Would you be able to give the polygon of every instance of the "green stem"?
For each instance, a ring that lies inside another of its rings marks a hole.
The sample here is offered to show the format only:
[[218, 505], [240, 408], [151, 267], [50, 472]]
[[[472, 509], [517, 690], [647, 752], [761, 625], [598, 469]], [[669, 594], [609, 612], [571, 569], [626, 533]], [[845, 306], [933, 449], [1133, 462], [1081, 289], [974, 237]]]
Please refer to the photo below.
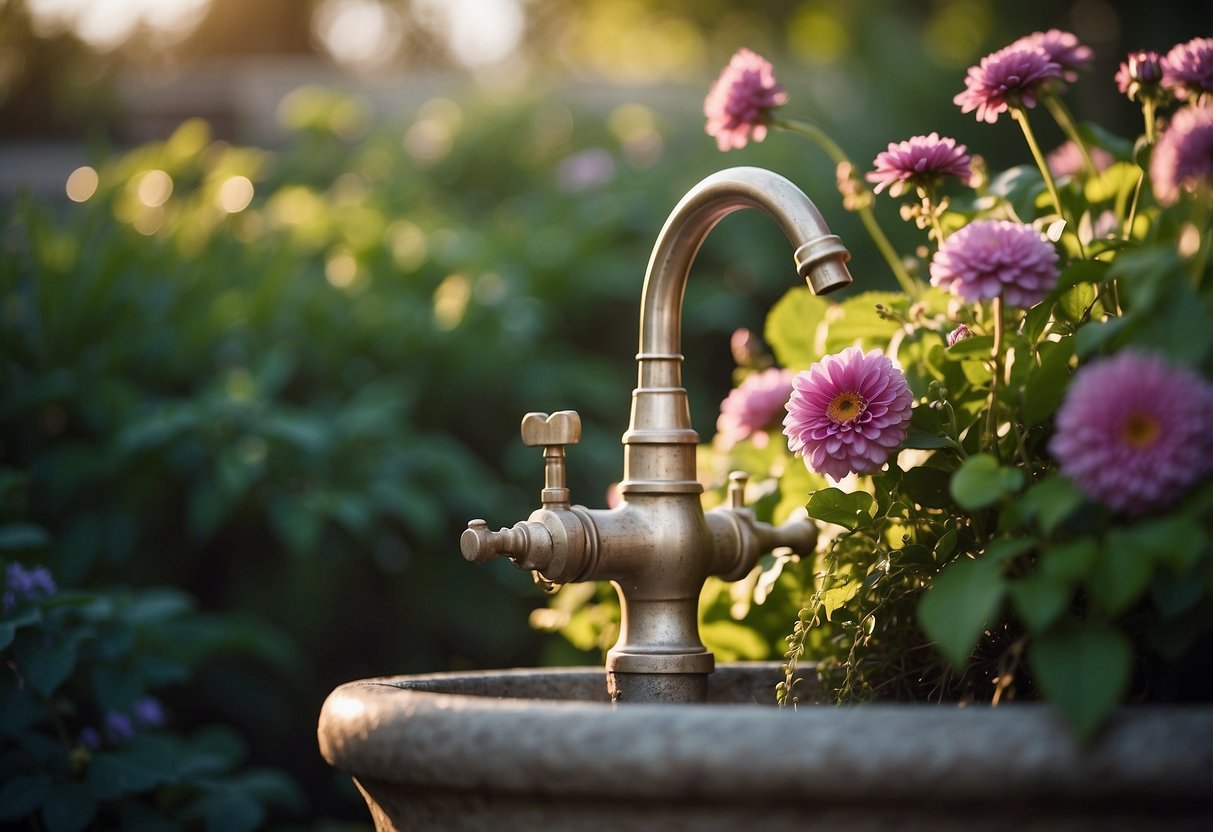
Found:
[[1147, 96], [1142, 101], [1142, 107], [1145, 133], [1145, 137], [1148, 144], [1153, 145], [1156, 140], [1156, 102], [1153, 97]]
[[1045, 158], [1036, 140], [1028, 119], [1026, 111], [1018, 107], [1011, 107], [1010, 111], [1013, 117], [1020, 125], [1033, 157], [1037, 164], [1058, 215], [1064, 218], [1059, 194]]
[[[879, 225], [869, 205], [863, 205], [857, 211], [869, 235], [886, 261], [902, 290], [914, 298], [920, 293], [914, 280], [905, 269], [896, 251]], [[789, 119], [773, 119], [772, 126], [801, 134], [815, 143], [829, 156], [836, 166], [844, 164], [852, 164], [840, 146], [835, 142], [817, 125], [804, 121]]]
[[1001, 461], [1001, 456], [998, 451], [997, 422], [996, 412], [998, 399], [997, 393], [1002, 373], [1003, 311], [1001, 297], [995, 297], [992, 302], [993, 332], [993, 344], [991, 352], [993, 363], [988, 405], [987, 424], [987, 441], [990, 449]]
[[1093, 178], [1098, 175], [1088, 148], [1079, 131], [1071, 113], [1061, 99], [1053, 95], [1047, 95], [1044, 99], [1044, 103], [1062, 130], [1080, 151], [1088, 176]]

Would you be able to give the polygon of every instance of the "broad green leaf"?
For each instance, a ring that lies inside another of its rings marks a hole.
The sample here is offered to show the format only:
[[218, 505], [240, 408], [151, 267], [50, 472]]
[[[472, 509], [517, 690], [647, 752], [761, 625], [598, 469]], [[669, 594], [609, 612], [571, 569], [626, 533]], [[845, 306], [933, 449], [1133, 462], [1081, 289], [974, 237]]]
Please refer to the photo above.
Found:
[[1152, 564], [1164, 567], [1177, 574], [1185, 573], [1195, 565], [1206, 546], [1207, 538], [1204, 529], [1194, 517], [1186, 514], [1178, 514], [1158, 519], [1145, 521], [1131, 527], [1112, 530], [1108, 536], [1108, 547], [1137, 552], [1140, 558]]
[[864, 350], [885, 346], [900, 326], [897, 322], [880, 316], [876, 309], [878, 303], [890, 308], [895, 307], [902, 298], [900, 294], [883, 292], [865, 292], [849, 298], [841, 303], [837, 309], [842, 315], [836, 319], [831, 314], [826, 337], [826, 353], [833, 353], [859, 342]]
[[1136, 188], [1142, 172], [1138, 165], [1118, 160], [1084, 184], [1084, 195], [1089, 203], [1111, 202], [1117, 205], [1124, 203]]
[[861, 587], [861, 582], [857, 580], [851, 580], [825, 591], [822, 595], [822, 602], [827, 620], [832, 620], [833, 613], [853, 598]]
[[920, 465], [903, 473], [901, 484], [902, 493], [915, 503], [926, 508], [947, 509], [953, 506], [949, 491], [950, 473], [942, 469]]
[[0, 552], [16, 552], [44, 548], [49, 542], [49, 536], [45, 530], [39, 526], [27, 523], [10, 523], [0, 526]]
[[19, 775], [9, 778], [0, 788], [0, 820], [14, 820], [26, 816], [41, 806], [51, 791], [52, 781], [48, 775]]
[[1099, 557], [1099, 546], [1094, 538], [1081, 538], [1070, 542], [1049, 546], [1044, 552], [1040, 561], [1043, 574], [1057, 581], [1076, 583], [1084, 581], [1093, 570]]
[[1052, 476], [1041, 480], [1029, 487], [1013, 507], [1019, 525], [1035, 520], [1040, 528], [1046, 535], [1050, 534], [1076, 509], [1083, 504], [1084, 498], [1068, 479], [1058, 476]]
[[116, 750], [99, 752], [91, 757], [85, 778], [85, 783], [91, 795], [98, 800], [109, 801], [125, 795], [145, 792], [161, 784], [174, 782], [178, 779], [177, 768], [177, 756], [169, 745], [148, 737], [138, 737]]
[[859, 491], [848, 493], [833, 487], [815, 491], [806, 506], [807, 514], [814, 519], [839, 525], [852, 530], [865, 526], [871, 521], [871, 510], [875, 500], [870, 493]]
[[1085, 283], [1079, 283], [1061, 294], [1057, 300], [1056, 309], [1060, 317], [1072, 323], [1077, 323], [1081, 321], [1096, 298], [1096, 290], [1092, 285]]
[[[27, 631], [26, 636], [14, 644], [14, 653], [26, 681], [37, 691], [45, 696], [49, 696], [69, 677], [76, 665], [77, 651], [76, 641], [62, 638], [55, 640], [44, 641], [37, 631]], [[36, 638], [29, 637], [29, 632], [33, 632]]]
[[829, 305], [827, 301], [814, 295], [807, 287], [801, 286], [789, 290], [772, 308], [766, 319], [764, 337], [774, 354], [779, 365], [790, 368], [806, 369], [821, 357], [816, 345], [818, 328], [824, 319]]
[[1023, 474], [1020, 469], [1002, 466], [992, 455], [983, 453], [969, 457], [953, 475], [950, 482], [950, 494], [957, 504], [968, 510], [976, 510], [992, 505], [1003, 497], [1016, 491], [1022, 486]]
[[759, 660], [767, 658], [770, 653], [770, 646], [753, 628], [735, 621], [721, 619], [702, 623], [699, 628], [704, 645], [722, 661]]
[[86, 828], [96, 815], [99, 806], [85, 787], [78, 783], [68, 782], [57, 784], [42, 807], [41, 814], [47, 832], [77, 832]]
[[908, 449], [930, 450], [949, 447], [956, 445], [950, 438], [911, 427], [905, 440], [900, 447]]
[[1071, 601], [1072, 591], [1071, 586], [1051, 580], [1040, 572], [1024, 578], [1008, 582], [1008, 589], [1016, 610], [1032, 632], [1042, 633], [1055, 623]]
[[11, 622], [0, 622], [0, 650], [7, 648], [12, 642], [15, 636], [16, 628]]
[[1025, 426], [1034, 427], [1051, 417], [1064, 398], [1071, 377], [1069, 362], [1073, 354], [1074, 338], [1068, 337], [1056, 342], [1049, 342], [1047, 347], [1042, 344], [1040, 364], [1032, 367], [1023, 391], [1023, 405], [1020, 417]]
[[961, 558], [944, 568], [924, 594], [918, 608], [918, 620], [924, 631], [953, 666], [958, 669], [963, 667], [985, 628], [996, 613], [1003, 598], [1005, 586], [999, 570], [999, 564], [989, 560]]
[[1028, 660], [1048, 700], [1058, 707], [1076, 734], [1083, 740], [1090, 739], [1112, 710], [1121, 700], [1127, 688], [1131, 669], [1132, 651], [1128, 641], [1117, 631], [1104, 625], [1073, 625], [1044, 634], [1035, 640], [1029, 648]]
[[1150, 553], [1134, 545], [1133, 537], [1114, 533], [1109, 535], [1099, 554], [1096, 566], [1087, 577], [1086, 584], [1091, 593], [1107, 612], [1114, 616], [1126, 610], [1143, 595], [1155, 569]]

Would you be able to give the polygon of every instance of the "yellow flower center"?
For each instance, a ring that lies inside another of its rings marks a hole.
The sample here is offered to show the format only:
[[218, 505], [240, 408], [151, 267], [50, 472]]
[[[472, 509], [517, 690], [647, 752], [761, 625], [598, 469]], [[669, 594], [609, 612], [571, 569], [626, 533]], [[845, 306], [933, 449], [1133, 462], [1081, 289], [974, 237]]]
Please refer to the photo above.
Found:
[[865, 403], [863, 399], [857, 392], [843, 392], [836, 395], [827, 407], [827, 415], [834, 421], [838, 423], [846, 423], [855, 420], [863, 411]]
[[1149, 414], [1133, 413], [1124, 422], [1121, 430], [1122, 438], [1131, 448], [1143, 448], [1152, 445], [1156, 440], [1160, 432], [1160, 426], [1157, 420]]

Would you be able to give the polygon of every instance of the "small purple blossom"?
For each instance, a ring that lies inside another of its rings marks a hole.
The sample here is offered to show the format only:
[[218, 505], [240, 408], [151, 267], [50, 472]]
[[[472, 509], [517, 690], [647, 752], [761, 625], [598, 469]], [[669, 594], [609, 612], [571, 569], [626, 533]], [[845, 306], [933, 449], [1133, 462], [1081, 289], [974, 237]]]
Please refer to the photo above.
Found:
[[965, 324], [961, 323], [953, 330], [947, 334], [946, 339], [947, 347], [951, 348], [961, 341], [971, 338], [974, 334]]
[[1206, 93], [1213, 92], [1213, 38], [1205, 37], [1198, 37], [1184, 43], [1178, 44], [1171, 48], [1162, 60], [1163, 75], [1162, 84], [1180, 100], [1195, 99]]
[[[1067, 140], [1047, 154], [1047, 164], [1052, 175], [1056, 178], [1067, 176], [1073, 176], [1083, 172], [1085, 163], [1080, 149], [1076, 143], [1071, 140]], [[1108, 152], [1098, 147], [1090, 147], [1089, 152], [1096, 172], [1102, 171], [1111, 165], [1114, 159]]]
[[1138, 50], [1130, 53], [1121, 64], [1115, 76], [1115, 80], [1119, 91], [1133, 101], [1138, 101], [1150, 98], [1157, 98], [1160, 92], [1164, 71], [1161, 57], [1158, 52], [1147, 50]]
[[1056, 431], [1049, 448], [1060, 463], [1061, 472], [1072, 480], [1084, 494], [1114, 509], [1135, 515], [1166, 506], [1180, 497], [1190, 486], [1213, 470], [1213, 437], [1207, 428], [1213, 420], [1213, 386], [1190, 369], [1174, 366], [1158, 356], [1132, 351], [1126, 351], [1080, 368], [1074, 376], [1056, 417]]
[[1150, 167], [1150, 178], [1156, 198], [1166, 206], [1175, 203], [1183, 192], [1192, 192], [1203, 186], [1213, 185], [1213, 103], [1200, 106], [1185, 106], [1174, 114], [1170, 124], [1158, 141], [1151, 156]]
[[970, 67], [965, 80], [966, 88], [952, 99], [966, 113], [976, 110], [977, 120], [995, 124], [999, 115], [1013, 107], [1034, 107], [1037, 96], [1046, 83], [1062, 77], [1062, 67], [1039, 46], [1018, 46], [1012, 45], [983, 57], [978, 66]]
[[913, 396], [902, 372], [879, 350], [864, 353], [856, 346], [837, 354], [826, 356], [807, 370], [796, 375], [783, 424], [790, 451], [803, 457], [807, 466], [838, 481], [852, 473], [867, 474], [877, 472], [906, 437], [911, 416]]
[[158, 699], [150, 695], [142, 698], [135, 702], [132, 708], [131, 715], [136, 725], [145, 728], [155, 728], [164, 725], [166, 718], [164, 708]]
[[107, 738], [114, 744], [119, 744], [134, 737], [136, 732], [135, 724], [131, 717], [126, 714], [115, 711], [108, 711], [103, 719]]
[[97, 730], [89, 725], [80, 730], [79, 739], [80, 743], [90, 750], [98, 750], [101, 746], [102, 740]]
[[875, 169], [866, 174], [866, 179], [875, 184], [874, 192], [879, 193], [888, 186], [890, 196], [898, 196], [911, 186], [931, 187], [942, 177], [953, 176], [967, 182], [972, 174], [966, 145], [958, 145], [953, 138], [945, 137], [941, 138], [937, 132], [924, 136], [915, 136], [899, 143], [889, 143], [887, 150], [878, 154], [873, 163]]
[[765, 447], [769, 439], [767, 428], [777, 423], [792, 390], [792, 372], [783, 369], [771, 368], [764, 371], [750, 374], [735, 388], [731, 391], [722, 403], [717, 423], [717, 429], [721, 444], [727, 451], [746, 439], [751, 439], [756, 447]]
[[1038, 47], [1044, 51], [1049, 60], [1059, 65], [1063, 79], [1071, 83], [1078, 79], [1078, 70], [1083, 69], [1090, 65], [1094, 57], [1093, 50], [1079, 42], [1078, 38], [1072, 33], [1054, 28], [1044, 32], [1035, 32], [1019, 39], [1011, 44], [1012, 48], [1018, 47], [1025, 48]]
[[782, 86], [776, 81], [771, 63], [751, 50], [743, 48], [736, 52], [708, 93], [704, 105], [704, 112], [707, 119], [706, 132], [715, 138], [720, 151], [743, 148], [750, 139], [758, 143], [765, 139], [771, 111], [787, 102], [787, 95]]
[[1043, 298], [1055, 284], [1058, 276], [1057, 253], [1053, 246], [1030, 226], [1009, 221], [977, 220], [964, 227], [947, 238], [936, 252], [930, 265], [931, 284], [948, 290], [965, 301], [974, 302], [1001, 297], [1008, 306], [1023, 308], [1033, 306]]
[[20, 563], [14, 562], [8, 565], [5, 571], [6, 589], [2, 597], [3, 613], [8, 614], [23, 603], [36, 602], [55, 594], [57, 588], [51, 573], [44, 566], [37, 566], [27, 569]]

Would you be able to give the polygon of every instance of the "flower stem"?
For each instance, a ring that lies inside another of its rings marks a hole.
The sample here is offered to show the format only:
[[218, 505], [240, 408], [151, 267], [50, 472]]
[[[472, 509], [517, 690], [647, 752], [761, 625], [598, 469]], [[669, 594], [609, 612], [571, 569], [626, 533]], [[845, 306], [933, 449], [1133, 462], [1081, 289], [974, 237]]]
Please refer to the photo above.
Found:
[[993, 332], [993, 344], [991, 352], [993, 364], [987, 415], [987, 440], [990, 449], [996, 457], [1002, 458], [998, 452], [997, 429], [997, 417], [996, 412], [998, 399], [997, 393], [1002, 373], [1003, 310], [1001, 297], [995, 297], [992, 302]]
[[1156, 132], [1156, 102], [1154, 98], [1150, 96], [1145, 96], [1142, 101], [1142, 108], [1144, 124], [1144, 131], [1146, 142], [1152, 146], [1155, 142], [1157, 137]]
[[1062, 100], [1054, 95], [1049, 95], [1044, 98], [1046, 106], [1062, 130], [1078, 149], [1083, 159], [1085, 169], [1089, 177], [1093, 178], [1098, 175], [1088, 147], [1083, 139], [1071, 114]]
[[1046, 161], [1035, 138], [1034, 133], [1030, 125], [1026, 111], [1018, 107], [1012, 107], [1010, 110], [1013, 117], [1020, 125], [1033, 157], [1037, 164], [1058, 215], [1064, 218], [1061, 202], [1057, 188]]
[[[903, 291], [912, 296], [918, 296], [919, 290], [914, 280], [905, 269], [896, 251], [879, 225], [869, 205], [864, 204], [856, 210], [869, 235], [886, 261], [899, 285]], [[817, 125], [799, 120], [777, 118], [770, 122], [772, 126], [801, 134], [815, 143], [831, 158], [835, 165], [852, 164], [839, 145]]]

